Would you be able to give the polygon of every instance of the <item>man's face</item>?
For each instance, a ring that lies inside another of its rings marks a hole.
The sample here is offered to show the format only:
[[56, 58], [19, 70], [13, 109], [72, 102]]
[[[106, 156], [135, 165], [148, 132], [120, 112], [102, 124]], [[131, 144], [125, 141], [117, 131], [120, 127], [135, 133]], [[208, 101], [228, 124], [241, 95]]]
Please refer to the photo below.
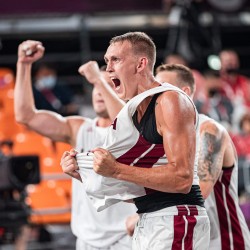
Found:
[[221, 63], [221, 71], [223, 72], [227, 72], [229, 70], [237, 70], [239, 67], [239, 60], [237, 54], [236, 54], [232, 52], [223, 52], [220, 57]]
[[138, 58], [134, 55], [132, 47], [130, 43], [126, 41], [122, 42], [118, 42], [111, 44], [108, 48], [104, 58], [107, 64], [107, 71], [109, 75], [115, 86], [115, 90], [120, 98], [126, 101], [129, 100], [138, 94], [138, 85], [136, 76], [137, 72]]
[[[110, 118], [109, 117], [106, 106], [101, 94], [100, 90], [96, 87], [94, 86], [92, 94], [92, 100], [93, 108], [96, 113], [99, 117], [108, 118]], [[111, 81], [109, 77], [107, 72], [101, 72], [101, 73], [105, 79], [110, 85], [114, 90], [114, 85]]]

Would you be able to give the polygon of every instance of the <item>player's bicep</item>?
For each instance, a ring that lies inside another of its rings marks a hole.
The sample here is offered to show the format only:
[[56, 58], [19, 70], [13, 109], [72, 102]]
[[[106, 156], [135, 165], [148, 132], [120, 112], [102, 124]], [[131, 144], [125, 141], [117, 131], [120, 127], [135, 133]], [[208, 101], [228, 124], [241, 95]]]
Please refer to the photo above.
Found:
[[163, 98], [159, 100], [159, 113], [158, 111], [160, 133], [163, 137], [164, 146], [168, 159], [181, 165], [185, 166], [185, 163], [189, 164], [193, 160], [195, 148], [196, 141], [195, 128], [195, 114], [194, 109], [190, 101], [178, 93], [172, 93], [166, 97], [169, 98]]

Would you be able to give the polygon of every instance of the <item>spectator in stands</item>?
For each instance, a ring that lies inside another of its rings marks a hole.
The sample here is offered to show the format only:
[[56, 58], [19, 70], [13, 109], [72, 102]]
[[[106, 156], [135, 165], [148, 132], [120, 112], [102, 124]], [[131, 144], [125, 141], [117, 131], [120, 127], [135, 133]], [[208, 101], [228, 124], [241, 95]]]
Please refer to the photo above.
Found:
[[249, 187], [250, 181], [250, 177], [248, 169], [245, 168], [248, 167], [250, 163], [250, 111], [247, 111], [241, 118], [239, 124], [239, 132], [231, 134], [231, 137], [234, 143], [237, 153], [238, 157], [238, 181], [239, 185], [238, 188], [238, 192], [240, 197], [240, 201], [241, 207], [245, 217], [248, 224], [249, 230], [250, 228], [250, 210], [249, 212], [250, 204], [250, 185]]
[[240, 62], [238, 54], [233, 50], [222, 50], [219, 55], [221, 63], [220, 75], [221, 77], [223, 92], [232, 102], [235, 108], [235, 111], [233, 115], [233, 121], [234, 130], [239, 121], [240, 118], [246, 110], [250, 108], [250, 82], [248, 78], [240, 74]]
[[78, 109], [77, 105], [73, 101], [73, 94], [70, 88], [64, 83], [59, 80], [57, 74], [56, 68], [51, 64], [40, 63], [42, 64], [38, 64], [34, 72], [34, 83], [33, 87], [35, 102], [37, 109], [42, 109], [54, 111], [64, 116], [78, 114]]
[[210, 117], [224, 125], [228, 130], [231, 130], [232, 116], [234, 110], [233, 105], [230, 99], [226, 96], [222, 94], [223, 88], [222, 90], [222, 85], [219, 73], [218, 71], [210, 70], [209, 70], [204, 73], [204, 77], [205, 81], [204, 88], [205, 98], [196, 100], [195, 104], [196, 104], [198, 112], [204, 114], [205, 114]]
[[225, 92], [230, 98], [234, 97], [238, 97], [242, 98], [243, 104], [249, 107], [250, 107], [250, 82], [248, 78], [240, 74], [240, 63], [238, 55], [235, 51], [231, 50], [223, 50], [219, 55], [221, 63], [221, 68], [220, 72], [221, 78], [223, 82], [223, 88]]
[[232, 138], [234, 143], [239, 157], [250, 158], [250, 112], [248, 112], [244, 114], [240, 120], [239, 126], [240, 130], [240, 132], [234, 135], [232, 135]]

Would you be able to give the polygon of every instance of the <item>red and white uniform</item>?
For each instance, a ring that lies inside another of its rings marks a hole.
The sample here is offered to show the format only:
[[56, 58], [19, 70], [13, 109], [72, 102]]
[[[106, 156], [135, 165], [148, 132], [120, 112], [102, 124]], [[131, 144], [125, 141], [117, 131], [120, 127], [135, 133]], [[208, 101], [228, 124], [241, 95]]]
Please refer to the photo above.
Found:
[[[117, 161], [132, 166], [141, 167], [153, 167], [163, 165], [167, 163], [167, 159], [162, 144], [152, 144], [146, 141], [141, 135], [133, 123], [132, 117], [137, 107], [146, 97], [166, 91], [172, 91], [172, 90], [180, 92], [187, 96], [184, 92], [170, 84], [165, 83], [160, 86], [144, 92], [131, 99], [122, 109], [113, 123], [109, 128], [105, 142], [102, 147], [110, 151]], [[92, 168], [93, 164], [93, 153], [83, 153], [76, 156], [77, 162], [80, 169], [79, 171], [86, 191], [97, 210], [100, 211], [111, 205], [123, 200], [129, 200], [138, 197], [143, 196], [153, 191], [129, 182], [117, 180], [113, 178], [109, 178], [101, 176], [95, 173]], [[198, 185], [199, 181], [197, 173], [198, 155], [197, 151], [194, 170], [193, 185]], [[196, 143], [198, 146], [199, 140], [198, 118], [197, 120], [197, 138]]]
[[[230, 168], [223, 168], [217, 181], [211, 193], [205, 201], [205, 205], [210, 221], [210, 250], [234, 250], [238, 249], [245, 250], [250, 250], [250, 234], [243, 214], [239, 205], [238, 194], [238, 172], [237, 155], [235, 159], [235, 164]], [[200, 119], [200, 124], [210, 119], [210, 118], [204, 115], [199, 115]]]
[[[104, 209], [111, 205], [123, 200], [130, 199], [134, 199], [136, 205], [145, 202], [147, 208], [146, 212], [142, 212], [144, 206], [137, 206], [140, 219], [136, 226], [133, 238], [133, 250], [160, 250], [171, 249], [175, 250], [190, 249], [208, 249], [209, 240], [210, 224], [205, 208], [197, 204], [203, 204], [203, 200], [200, 202], [199, 182], [197, 174], [198, 151], [196, 154], [193, 181], [194, 190], [188, 194], [175, 194], [161, 192], [136, 185], [132, 183], [104, 177], [96, 174], [92, 169], [93, 156], [90, 154], [77, 154], [77, 160], [84, 186], [89, 196], [98, 210]], [[138, 106], [146, 97], [166, 91], [176, 91], [187, 95], [178, 88], [166, 83], [160, 86], [141, 93], [129, 101], [120, 112], [109, 129], [103, 148], [108, 149], [116, 159], [117, 161], [131, 166], [149, 168], [165, 165], [168, 161], [162, 143], [156, 144], [148, 142], [139, 132], [134, 125], [132, 117]], [[196, 133], [197, 137], [196, 144], [198, 149], [199, 137], [198, 114], [197, 115]], [[183, 200], [191, 202], [183, 204]], [[155, 198], [151, 200], [150, 195]], [[142, 199], [139, 201], [135, 200]]]
[[[86, 193], [81, 182], [73, 178], [72, 179], [72, 211], [71, 226], [73, 234], [77, 237], [77, 245], [76, 249], [83, 250], [83, 249], [94, 250], [102, 249], [103, 250], [131, 250], [131, 240], [126, 232], [125, 221], [127, 217], [135, 213], [136, 209], [134, 204], [125, 204], [119, 203], [103, 211], [98, 213], [93, 206]], [[85, 121], [79, 130], [77, 137], [77, 144], [76, 148], [79, 152], [83, 151], [87, 151], [102, 145], [108, 130], [107, 128], [98, 127], [96, 124], [96, 119], [85, 119]]]

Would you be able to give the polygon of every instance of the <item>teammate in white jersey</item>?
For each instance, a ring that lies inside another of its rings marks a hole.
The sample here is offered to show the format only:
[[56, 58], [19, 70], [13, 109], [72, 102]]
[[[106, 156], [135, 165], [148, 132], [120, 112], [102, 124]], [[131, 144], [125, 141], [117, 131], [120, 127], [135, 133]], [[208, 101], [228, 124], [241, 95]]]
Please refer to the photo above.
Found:
[[[110, 102], [116, 102], [112, 107], [112, 112], [116, 113], [116, 108], [120, 111], [121, 101], [117, 98], [108, 98], [104, 100], [101, 94], [110, 88], [110, 85], [102, 89], [102, 84], [108, 84], [105, 80], [106, 72], [100, 72], [97, 64], [92, 62], [88, 63], [79, 69], [80, 73], [83, 69], [88, 69], [89, 78], [93, 72], [98, 71], [99, 81], [94, 87], [92, 95], [93, 102], [93, 106], [97, 116], [94, 120], [79, 116], [63, 117], [56, 113], [43, 110], [36, 110], [31, 86], [31, 69], [34, 62], [43, 57], [44, 52], [44, 48], [41, 42], [28, 40], [19, 45], [18, 51], [17, 72], [15, 90], [14, 95], [15, 99], [15, 112], [16, 120], [33, 130], [56, 141], [67, 142], [80, 151], [87, 151], [103, 143], [106, 133], [106, 128], [110, 125], [112, 120], [106, 110], [106, 105], [110, 105]], [[83, 189], [81, 182], [73, 178], [72, 193], [72, 218], [71, 225], [73, 233], [77, 238], [76, 249], [81, 250], [127, 250], [131, 249], [131, 242], [129, 236], [127, 236], [125, 226], [125, 220], [127, 216], [135, 212], [135, 208], [133, 204], [118, 204], [100, 213], [96, 212]], [[72, 176], [77, 177], [78, 173], [72, 169], [68, 169], [66, 172]], [[114, 95], [114, 93], [106, 92], [107, 97]]]
[[[198, 117], [193, 103], [184, 93], [176, 90], [167, 84], [166, 89], [153, 78], [153, 68], [155, 63], [156, 51], [154, 43], [144, 32], [130, 32], [112, 39], [105, 55], [105, 59], [110, 77], [116, 86], [116, 91], [119, 97], [128, 102], [118, 115], [109, 132], [104, 145], [108, 146], [113, 143], [114, 156], [107, 150], [103, 148], [94, 149], [94, 170], [101, 175], [136, 184], [145, 188], [147, 194], [134, 200], [140, 214], [140, 219], [133, 237], [133, 249], [150, 249], [154, 250], [179, 249], [207, 249], [209, 241], [209, 221], [204, 207], [202, 198], [197, 181], [194, 165], [196, 153], [196, 137], [198, 133], [196, 129]], [[131, 135], [135, 134], [135, 138], [128, 138], [123, 134], [129, 134], [132, 128]], [[69, 159], [62, 157], [62, 164], [66, 166]], [[157, 94], [154, 89], [160, 89]], [[119, 158], [115, 157], [118, 153]], [[133, 132], [137, 129], [137, 133]]]
[[[204, 115], [200, 114], [200, 146], [198, 170], [202, 195], [205, 199], [205, 206], [207, 210], [211, 225], [210, 238], [210, 244], [209, 249], [214, 250], [234, 250], [239, 249], [246, 250], [250, 250], [250, 234], [246, 222], [239, 205], [238, 194], [238, 170], [237, 155], [232, 141], [228, 133], [224, 127], [212, 119]], [[182, 65], [168, 64], [159, 66], [156, 70], [156, 79], [161, 82], [168, 82], [180, 88], [192, 98], [195, 91], [195, 83], [189, 81], [186, 77], [186, 71], [190, 70]], [[129, 224], [130, 234], [133, 227]]]

